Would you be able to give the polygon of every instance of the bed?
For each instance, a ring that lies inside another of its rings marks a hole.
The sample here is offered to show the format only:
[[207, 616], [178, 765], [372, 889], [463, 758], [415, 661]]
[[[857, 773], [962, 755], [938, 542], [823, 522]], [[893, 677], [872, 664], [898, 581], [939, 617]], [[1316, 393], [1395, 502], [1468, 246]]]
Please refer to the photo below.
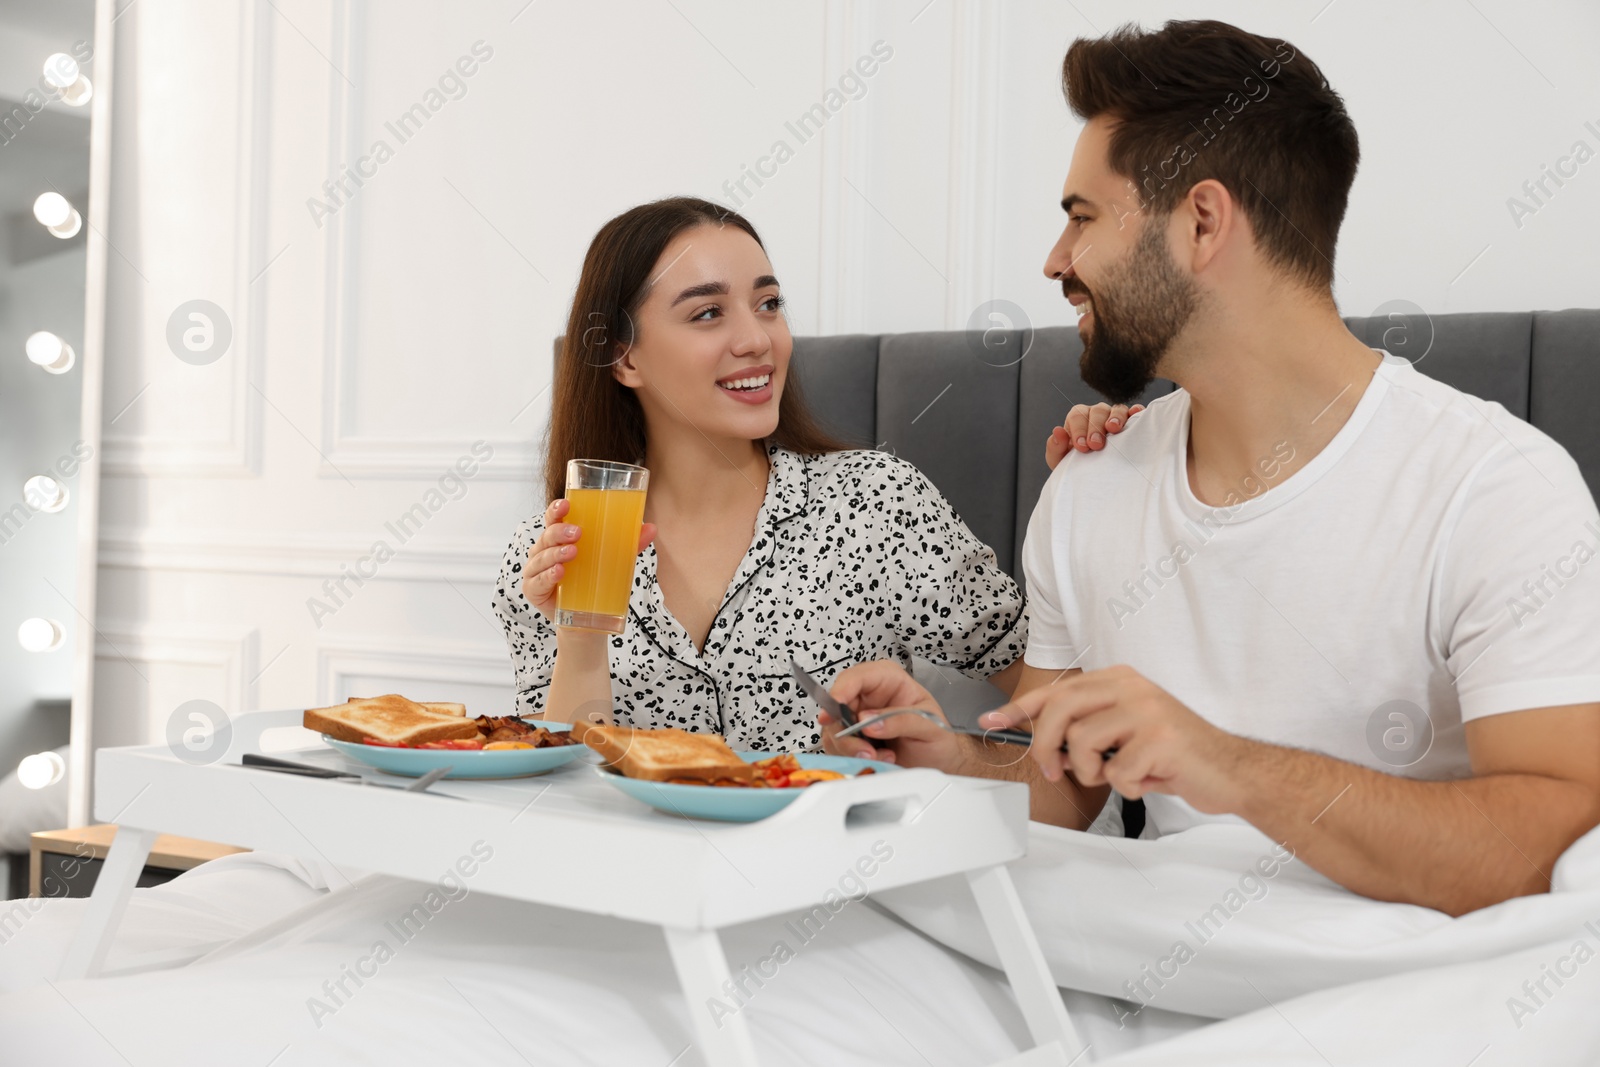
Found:
[[[251, 853], [215, 861], [164, 886], [137, 892], [101, 979], [57, 982], [52, 973], [87, 901], [40, 901], [0, 944], [0, 1023], [10, 1062], [211, 1064], [225, 1048], [229, 1062], [291, 1064], [450, 1061], [492, 1064], [695, 1064], [699, 1058], [666, 950], [655, 928], [468, 893], [402, 941], [394, 924], [428, 886], [370, 875], [334, 892], [319, 864]], [[1206, 827], [1154, 841], [1129, 841], [1033, 825], [1029, 857], [1012, 870], [1073, 1017], [1089, 1046], [1082, 1062], [1114, 1064], [1593, 1064], [1600, 1056], [1600, 964], [1600, 830], [1579, 841], [1556, 866], [1554, 891], [1451, 919], [1435, 911], [1359, 899], [1289, 860], [1265, 877], [1257, 863], [1275, 847], [1249, 827]], [[747, 1014], [763, 1064], [980, 1064], [1004, 1059], [1030, 1044], [1019, 1014], [959, 894], [935, 882], [867, 898], [801, 943], [788, 916], [742, 925], [724, 935], [730, 961], [773, 973], [714, 1008]], [[1221, 901], [1229, 916], [1201, 927], [1189, 958], [1171, 963], [1185, 925]], [[779, 941], [794, 951], [775, 960]]]

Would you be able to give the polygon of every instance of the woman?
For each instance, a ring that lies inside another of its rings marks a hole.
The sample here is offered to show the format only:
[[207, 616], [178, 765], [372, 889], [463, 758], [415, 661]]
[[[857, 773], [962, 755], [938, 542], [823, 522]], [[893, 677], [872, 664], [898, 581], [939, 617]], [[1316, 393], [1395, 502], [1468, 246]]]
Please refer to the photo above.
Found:
[[[789, 376], [792, 345], [778, 282], [754, 228], [742, 216], [704, 200], [676, 197], [636, 207], [605, 224], [587, 252], [556, 371], [545, 476], [548, 508], [518, 528], [505, 557], [494, 601], [516, 666], [519, 713], [721, 733], [738, 749], [780, 751], [813, 750], [820, 742], [813, 705], [791, 678], [791, 656], [826, 684], [847, 664], [917, 655], [1012, 691], [1026, 640], [1024, 601], [1015, 583], [916, 467], [884, 452], [848, 449], [815, 425]], [[584, 549], [581, 530], [563, 522], [565, 466], [574, 457], [638, 463], [651, 471], [626, 633], [618, 636], [553, 626], [557, 589], [568, 563]], [[1116, 429], [1102, 404], [1094, 428]], [[1074, 409], [1080, 432], [1090, 424], [1089, 409]], [[1053, 434], [1052, 459], [1073, 430]]]

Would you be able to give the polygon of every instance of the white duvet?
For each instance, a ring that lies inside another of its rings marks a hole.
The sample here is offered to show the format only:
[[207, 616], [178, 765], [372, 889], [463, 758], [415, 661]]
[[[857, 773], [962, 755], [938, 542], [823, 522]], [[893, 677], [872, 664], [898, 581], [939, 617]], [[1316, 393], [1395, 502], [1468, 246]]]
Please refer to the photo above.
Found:
[[[446, 902], [423, 928], [402, 939], [394, 925], [431, 887], [374, 875], [330, 894], [316, 866], [251, 854], [217, 861], [157, 889], [137, 891], [102, 979], [54, 982], [54, 971], [85, 902], [49, 901], [0, 929], [0, 1056], [6, 1063], [137, 1064], [634, 1064], [681, 1067], [700, 1062], [686, 1007], [657, 929], [468, 893]], [[1423, 908], [1374, 903], [1343, 891], [1293, 860], [1273, 862], [1274, 846], [1250, 827], [1208, 826], [1155, 841], [1128, 841], [1034, 826], [1029, 856], [1012, 870], [1075, 1022], [1090, 1046], [1080, 1064], [1288, 1064], [1593, 1065], [1600, 1055], [1600, 830], [1562, 857], [1551, 894], [1516, 900], [1454, 920]], [[782, 917], [726, 930], [723, 941], [734, 970], [789, 947], [775, 975], [741, 1004], [764, 1064], [985, 1064], [1027, 1047], [1026, 1034], [990, 952], [960, 881], [903, 889], [845, 907], [811, 940], [800, 943]]]
[[[1260, 833], [1245, 825], [1209, 825], [1152, 841], [1127, 841], [1033, 825], [1028, 856], [1010, 868], [1054, 975], [1066, 995], [1083, 1036], [1101, 1049], [1126, 1047], [1147, 1016], [1167, 1010], [1229, 1021], [1105, 1061], [1124, 1067], [1140, 1064], [1447, 1064], [1482, 1067], [1498, 1064], [1600, 1065], [1600, 828], [1570, 848], [1553, 871], [1552, 893], [1513, 900], [1454, 919], [1427, 908], [1376, 902], [1348, 892], [1291, 858]], [[976, 912], [950, 884], [930, 883], [882, 894], [879, 901], [921, 930], [965, 953], [993, 963], [993, 951], [972, 926]]]

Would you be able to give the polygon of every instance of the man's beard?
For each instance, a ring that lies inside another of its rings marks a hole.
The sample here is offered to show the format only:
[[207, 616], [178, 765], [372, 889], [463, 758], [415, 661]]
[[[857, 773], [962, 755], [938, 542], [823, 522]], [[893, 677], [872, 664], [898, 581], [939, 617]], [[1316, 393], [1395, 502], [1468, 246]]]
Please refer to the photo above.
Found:
[[1083, 381], [1114, 403], [1132, 403], [1155, 378], [1157, 365], [1172, 342], [1193, 315], [1198, 299], [1198, 286], [1173, 263], [1165, 243], [1165, 229], [1152, 217], [1125, 260], [1111, 269], [1092, 293], [1075, 278], [1063, 283], [1064, 293], [1082, 292], [1091, 296], [1093, 325], [1080, 360], [1080, 371]]

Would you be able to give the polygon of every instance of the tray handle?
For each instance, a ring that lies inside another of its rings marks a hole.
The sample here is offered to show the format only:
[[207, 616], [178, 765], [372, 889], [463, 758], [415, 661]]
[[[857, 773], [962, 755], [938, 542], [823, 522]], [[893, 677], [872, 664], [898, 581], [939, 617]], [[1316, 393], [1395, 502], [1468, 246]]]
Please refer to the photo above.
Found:
[[231, 719], [228, 727], [231, 732], [226, 753], [223, 758], [226, 762], [237, 763], [245, 752], [259, 752], [261, 738], [266, 731], [278, 728], [303, 725], [304, 709], [284, 709], [247, 712]]
[[851, 780], [847, 783], [808, 787], [805, 795], [776, 814], [758, 824], [774, 828], [787, 823], [840, 826], [843, 830], [864, 832], [874, 828], [911, 822], [932, 806], [953, 783], [950, 777], [939, 771], [927, 768], [909, 768]]

